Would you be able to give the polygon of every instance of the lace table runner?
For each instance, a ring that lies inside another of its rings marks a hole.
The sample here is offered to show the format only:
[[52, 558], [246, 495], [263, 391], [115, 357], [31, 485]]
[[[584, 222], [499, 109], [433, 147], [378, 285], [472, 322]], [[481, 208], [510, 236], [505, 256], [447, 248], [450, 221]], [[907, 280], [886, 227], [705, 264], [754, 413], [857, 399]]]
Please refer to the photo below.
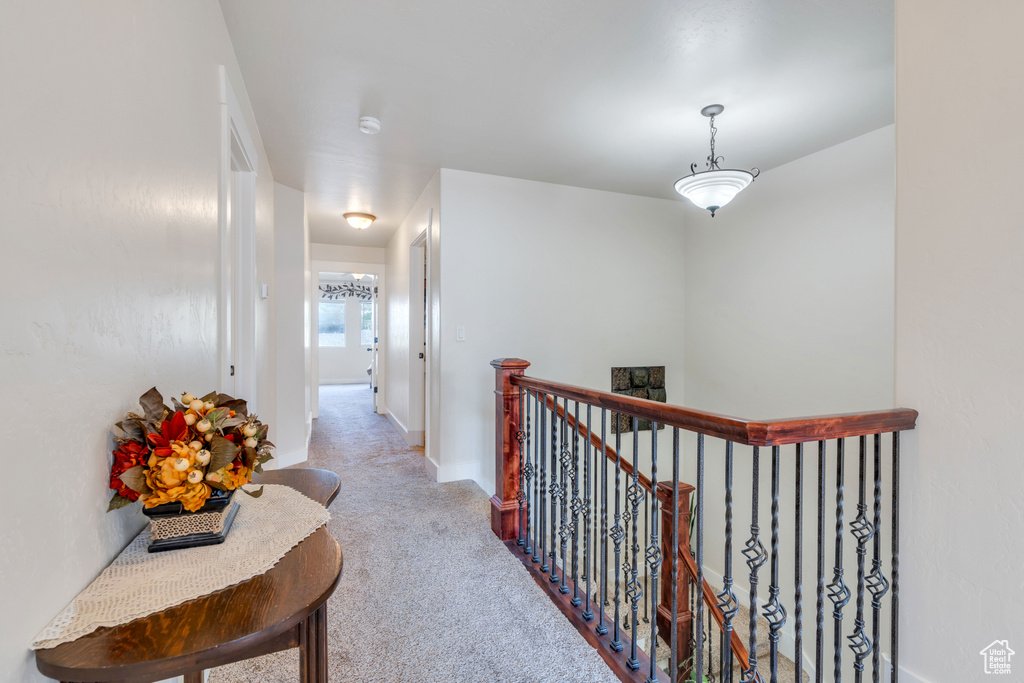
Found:
[[234, 495], [240, 508], [224, 544], [154, 553], [147, 552], [151, 535], [148, 525], [97, 578], [49, 623], [31, 645], [31, 649], [44, 649], [74, 640], [99, 628], [123, 624], [241, 582], [268, 571], [292, 548], [327, 522], [331, 517], [325, 507], [287, 486], [267, 484], [261, 498], [252, 498], [239, 491]]

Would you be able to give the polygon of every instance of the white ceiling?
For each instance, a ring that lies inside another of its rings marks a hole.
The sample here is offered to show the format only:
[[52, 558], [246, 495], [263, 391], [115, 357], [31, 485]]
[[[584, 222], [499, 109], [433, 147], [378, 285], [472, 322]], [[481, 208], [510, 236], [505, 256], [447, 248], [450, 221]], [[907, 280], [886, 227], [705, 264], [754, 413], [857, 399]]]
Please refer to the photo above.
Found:
[[[893, 122], [893, 0], [477, 0], [303, 0], [220, 0], [276, 181], [307, 192], [313, 242], [383, 247], [436, 170], [444, 167], [677, 200], [672, 184], [707, 155], [708, 127], [699, 110], [708, 103], [724, 103], [716, 146], [727, 167], [768, 169]], [[349, 228], [340, 215], [347, 211], [373, 212], [379, 220], [365, 232]], [[381, 119], [382, 133], [371, 137], [357, 131], [358, 118], [368, 115]]]

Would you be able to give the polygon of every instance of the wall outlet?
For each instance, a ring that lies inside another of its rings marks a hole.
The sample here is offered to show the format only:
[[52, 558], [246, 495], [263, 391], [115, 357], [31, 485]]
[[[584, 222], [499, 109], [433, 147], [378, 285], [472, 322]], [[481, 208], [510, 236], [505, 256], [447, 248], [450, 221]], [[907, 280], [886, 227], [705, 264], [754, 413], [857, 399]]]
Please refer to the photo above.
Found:
[[457, 326], [456, 335], [456, 342], [465, 342], [465, 330], [463, 326]]

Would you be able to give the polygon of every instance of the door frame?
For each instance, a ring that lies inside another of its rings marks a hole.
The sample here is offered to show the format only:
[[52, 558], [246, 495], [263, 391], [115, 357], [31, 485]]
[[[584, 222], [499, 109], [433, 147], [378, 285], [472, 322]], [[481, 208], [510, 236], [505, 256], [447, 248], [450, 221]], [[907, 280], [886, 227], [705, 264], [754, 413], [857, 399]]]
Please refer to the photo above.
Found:
[[[430, 277], [429, 218], [428, 225], [411, 243], [409, 250], [409, 427], [411, 445], [422, 445], [426, 453], [429, 442], [427, 435], [430, 420], [429, 405], [425, 395], [430, 385], [430, 317], [429, 313]], [[420, 353], [424, 354], [423, 358], [418, 357]]]
[[220, 390], [245, 399], [253, 413], [258, 410], [256, 366], [256, 303], [255, 183], [258, 172], [258, 156], [237, 98], [224, 66], [220, 66], [221, 139], [218, 202], [218, 222], [220, 257], [220, 273], [218, 329], [219, 382]]

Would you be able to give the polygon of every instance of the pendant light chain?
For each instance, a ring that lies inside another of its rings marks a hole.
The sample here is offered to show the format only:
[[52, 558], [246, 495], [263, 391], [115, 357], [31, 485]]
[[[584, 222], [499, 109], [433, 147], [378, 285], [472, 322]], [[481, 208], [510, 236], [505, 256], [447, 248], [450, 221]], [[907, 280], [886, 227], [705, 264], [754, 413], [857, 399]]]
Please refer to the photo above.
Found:
[[715, 137], [718, 129], [715, 126], [715, 114], [710, 114], [710, 153], [707, 165], [709, 170], [716, 170], [719, 168], [718, 164], [719, 160], [715, 154]]

